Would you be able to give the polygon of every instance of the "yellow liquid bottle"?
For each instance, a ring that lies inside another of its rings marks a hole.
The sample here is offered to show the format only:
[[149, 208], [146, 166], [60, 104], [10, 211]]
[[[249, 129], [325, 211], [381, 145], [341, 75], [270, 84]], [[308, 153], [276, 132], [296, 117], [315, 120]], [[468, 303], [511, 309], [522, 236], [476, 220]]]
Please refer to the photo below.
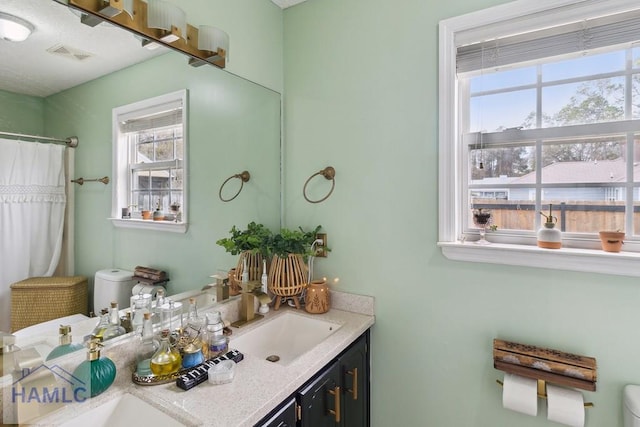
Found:
[[150, 367], [152, 373], [157, 376], [168, 375], [175, 373], [181, 368], [182, 363], [182, 359], [179, 352], [169, 344], [169, 330], [166, 329], [161, 332], [161, 342], [158, 349], [151, 358]]

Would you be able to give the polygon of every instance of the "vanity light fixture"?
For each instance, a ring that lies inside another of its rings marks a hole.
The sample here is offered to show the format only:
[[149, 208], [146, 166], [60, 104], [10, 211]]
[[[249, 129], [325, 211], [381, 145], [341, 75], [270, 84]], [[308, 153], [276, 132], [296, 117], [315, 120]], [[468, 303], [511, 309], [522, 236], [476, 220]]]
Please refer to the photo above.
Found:
[[[210, 61], [221, 58], [228, 61], [229, 57], [229, 37], [227, 33], [216, 27], [205, 25], [201, 25], [198, 29], [198, 49], [207, 53], [207, 60]], [[192, 57], [189, 61], [189, 65], [196, 67], [201, 66], [207, 62], [193, 58]]]
[[186, 14], [182, 9], [166, 0], [148, 0], [147, 14], [147, 25], [151, 28], [162, 30], [162, 34], [160, 40], [166, 43], [172, 43], [176, 41], [180, 38], [186, 40], [187, 29]]
[[0, 12], [0, 38], [9, 41], [18, 42], [26, 40], [33, 31], [34, 27], [30, 22], [15, 16], [6, 13]]
[[[134, 0], [98, 0], [97, 7], [101, 15], [112, 18], [118, 15], [124, 10], [133, 20], [134, 12]], [[83, 13], [81, 16], [81, 22], [86, 25], [94, 27], [104, 21], [98, 16]]]
[[100, 13], [104, 15], [109, 17], [113, 17], [119, 14], [123, 11], [127, 12], [132, 19], [134, 14], [133, 7], [133, 0], [100, 0], [101, 6]]
[[[189, 55], [194, 66], [201, 65], [205, 63], [224, 69], [228, 58], [229, 40], [228, 34], [217, 28], [208, 26], [196, 27], [186, 22], [186, 15], [183, 10], [166, 0], [68, 0], [68, 5], [86, 15], [96, 22], [106, 21], [117, 27], [127, 29], [143, 40], [142, 46], [149, 49], [159, 46], [167, 47]], [[116, 10], [124, 11], [128, 13], [120, 13]]]
[[151, 40], [147, 39], [142, 39], [142, 47], [148, 50], [155, 50], [161, 47], [161, 45]]

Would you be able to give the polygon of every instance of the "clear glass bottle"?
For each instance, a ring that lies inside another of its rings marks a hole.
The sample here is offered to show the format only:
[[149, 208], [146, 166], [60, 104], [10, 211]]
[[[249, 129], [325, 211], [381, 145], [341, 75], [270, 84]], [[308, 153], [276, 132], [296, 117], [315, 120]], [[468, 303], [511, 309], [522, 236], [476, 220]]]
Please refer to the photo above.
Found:
[[161, 314], [161, 308], [167, 301], [165, 296], [165, 292], [164, 288], [159, 288], [157, 291], [156, 296], [154, 310], [153, 308], [154, 317], [152, 317], [152, 320], [156, 323], [160, 322]]
[[180, 353], [175, 348], [171, 346], [169, 341], [170, 333], [168, 329], [163, 329], [161, 333], [161, 338], [160, 345], [158, 349], [151, 358], [150, 367], [152, 373], [157, 376], [173, 374], [181, 368], [182, 360]]
[[72, 342], [71, 329], [71, 325], [61, 325], [59, 329], [59, 345], [52, 350], [47, 356], [46, 360], [50, 360], [58, 357], [78, 350], [83, 348], [82, 344]]
[[190, 298], [186, 324], [183, 335], [183, 342], [185, 342], [183, 349], [183, 355], [182, 366], [186, 369], [194, 366], [204, 361], [203, 344], [203, 336], [205, 329], [204, 319], [198, 315], [196, 298]]
[[206, 314], [207, 320], [207, 332], [206, 347], [205, 351], [207, 360], [225, 353], [228, 348], [228, 343], [227, 339], [224, 335], [224, 325], [222, 321], [220, 312], [215, 311]]
[[96, 327], [92, 331], [91, 335], [101, 341], [103, 340], [104, 333], [109, 326], [109, 312], [107, 308], [102, 309], [99, 321]]
[[175, 302], [169, 299], [167, 299], [165, 304], [162, 305], [160, 309], [161, 315], [161, 329], [168, 329], [172, 333], [177, 332], [175, 331], [181, 332], [183, 328], [183, 308], [181, 302]]
[[140, 347], [136, 356], [136, 373], [140, 376], [148, 376], [152, 375], [151, 366], [150, 368], [151, 359], [159, 347], [159, 343], [154, 337], [151, 313], [145, 313], [143, 319], [142, 333], [140, 339]]
[[198, 329], [204, 324], [203, 320], [198, 314], [197, 306], [197, 302], [196, 298], [191, 297], [193, 298], [189, 298], [189, 305], [187, 318], [186, 323]]
[[118, 306], [118, 302], [112, 301], [109, 313], [109, 325], [104, 332], [103, 337], [103, 341], [105, 341], [125, 334], [126, 330], [121, 326], [120, 321]]

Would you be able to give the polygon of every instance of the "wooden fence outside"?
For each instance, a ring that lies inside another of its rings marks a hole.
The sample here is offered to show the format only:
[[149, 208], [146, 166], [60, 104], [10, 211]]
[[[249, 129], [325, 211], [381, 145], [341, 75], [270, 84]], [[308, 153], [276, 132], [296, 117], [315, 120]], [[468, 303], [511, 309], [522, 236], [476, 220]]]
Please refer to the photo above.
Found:
[[[564, 232], [587, 233], [596, 233], [601, 230], [625, 230], [625, 202], [575, 202], [567, 203], [559, 201], [544, 201], [543, 206], [543, 211], [547, 216], [549, 203], [553, 205], [552, 213], [557, 219], [557, 228]], [[545, 219], [535, 209], [534, 204], [530, 201], [499, 200], [491, 199], [481, 199], [475, 198], [473, 204], [474, 208], [490, 209], [492, 214], [492, 224], [501, 229], [524, 230], [534, 230], [536, 216], [540, 216], [543, 223]], [[634, 230], [640, 230], [640, 204], [634, 204], [634, 215], [633, 222]]]

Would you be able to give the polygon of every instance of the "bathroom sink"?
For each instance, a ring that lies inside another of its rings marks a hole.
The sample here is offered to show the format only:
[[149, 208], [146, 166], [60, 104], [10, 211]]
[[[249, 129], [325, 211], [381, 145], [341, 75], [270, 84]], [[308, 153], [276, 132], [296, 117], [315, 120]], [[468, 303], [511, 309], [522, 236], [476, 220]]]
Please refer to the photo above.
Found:
[[99, 406], [88, 411], [62, 424], [61, 427], [84, 427], [89, 425], [93, 427], [102, 427], [104, 426], [115, 427], [121, 426], [126, 427], [137, 425], [142, 426], [152, 425], [166, 427], [176, 427], [185, 425], [141, 399], [130, 393], [124, 393], [113, 398]]
[[236, 338], [231, 339], [230, 346], [244, 354], [264, 359], [282, 365], [288, 365], [300, 356], [313, 348], [340, 328], [340, 324], [287, 312], [277, 317], [266, 321], [261, 325]]
[[196, 290], [188, 291], [178, 294], [171, 296], [170, 299], [177, 302], [181, 302], [183, 304], [183, 308], [187, 310], [189, 303], [189, 298], [196, 298], [196, 305], [199, 310], [204, 309], [213, 305], [216, 301], [216, 294], [215, 289], [209, 289], [207, 290]]

